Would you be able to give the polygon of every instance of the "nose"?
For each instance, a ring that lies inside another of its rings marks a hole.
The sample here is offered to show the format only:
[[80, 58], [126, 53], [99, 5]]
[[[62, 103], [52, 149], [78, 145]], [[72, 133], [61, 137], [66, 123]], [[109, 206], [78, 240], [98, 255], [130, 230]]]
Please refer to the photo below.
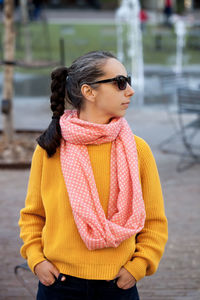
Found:
[[127, 85], [127, 86], [125, 90], [125, 95], [126, 97], [130, 97], [134, 95], [135, 93], [134, 89], [128, 84]]

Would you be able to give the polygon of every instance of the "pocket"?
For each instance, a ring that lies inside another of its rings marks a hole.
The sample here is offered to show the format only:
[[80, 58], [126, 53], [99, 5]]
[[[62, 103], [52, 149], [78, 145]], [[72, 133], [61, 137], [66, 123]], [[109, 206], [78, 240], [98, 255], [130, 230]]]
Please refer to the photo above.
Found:
[[48, 285], [44, 285], [44, 284], [40, 282], [40, 284], [44, 287], [48, 289], [48, 288], [52, 288], [58, 285], [59, 283], [56, 279], [52, 284], [47, 286]]
[[[65, 299], [66, 295], [70, 295], [71, 298], [69, 299], [83, 299], [86, 292], [86, 284], [85, 279], [78, 278], [68, 275], [63, 274], [59, 274], [58, 278], [49, 288], [49, 292], [56, 293], [56, 295], [60, 295], [60, 298], [57, 299]], [[63, 281], [61, 281], [62, 276], [65, 276], [66, 279]]]
[[[40, 282], [40, 284], [46, 288], [52, 288], [56, 286], [60, 285], [61, 280], [60, 282], [59, 277], [57, 279], [56, 276], [54, 281], [51, 285], [47, 285], [49, 286], [43, 284], [43, 283]], [[61, 275], [60, 280], [62, 276], [63, 275]], [[59, 275], [60, 277], [60, 274]]]
[[111, 286], [112, 286], [117, 289], [125, 292], [126, 291], [130, 291], [136, 288], [136, 284], [133, 286], [127, 289], [125, 289], [118, 287], [117, 283], [117, 279], [113, 279], [115, 280], [112, 280]]
[[122, 295], [124, 295], [125, 298], [125, 296], [127, 297], [131, 297], [131, 299], [136, 300], [140, 300], [138, 292], [136, 285], [136, 284], [130, 288], [126, 289], [119, 288], [116, 283], [116, 289], [118, 292], [119, 293]]
[[57, 286], [57, 280], [55, 280], [54, 283], [50, 284], [52, 285], [46, 286], [50, 288], [55, 286], [56, 284]]

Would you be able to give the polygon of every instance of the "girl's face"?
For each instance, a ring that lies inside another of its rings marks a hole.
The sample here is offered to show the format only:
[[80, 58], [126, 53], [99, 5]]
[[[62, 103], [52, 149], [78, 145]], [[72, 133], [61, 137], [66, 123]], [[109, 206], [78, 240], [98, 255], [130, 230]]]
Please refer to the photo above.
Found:
[[[81, 89], [84, 99], [84, 104], [82, 108], [79, 113], [79, 118], [89, 122], [105, 124], [110, 122], [111, 119], [115, 117], [123, 117], [125, 114], [131, 97], [134, 93], [133, 88], [127, 83], [125, 90], [120, 90], [116, 82], [109, 82], [105, 83], [99, 83], [95, 88], [93, 85], [85, 84], [82, 85]], [[125, 68], [118, 60], [113, 58], [109, 58], [106, 62], [103, 68], [104, 75], [96, 79], [95, 82], [97, 81], [109, 79], [114, 78], [121, 75], [127, 78], [127, 73]]]
[[[127, 109], [130, 102], [130, 99], [134, 92], [133, 88], [127, 83], [126, 90], [121, 90], [119, 89], [116, 82], [110, 82], [106, 83], [100, 83], [95, 91], [96, 91], [94, 104], [96, 109], [100, 115], [105, 115], [108, 119], [115, 117], [123, 117], [125, 114]], [[96, 81], [113, 78], [120, 75], [127, 77], [127, 73], [125, 67], [117, 60], [113, 58], [109, 58], [103, 68], [104, 76], [100, 77]]]

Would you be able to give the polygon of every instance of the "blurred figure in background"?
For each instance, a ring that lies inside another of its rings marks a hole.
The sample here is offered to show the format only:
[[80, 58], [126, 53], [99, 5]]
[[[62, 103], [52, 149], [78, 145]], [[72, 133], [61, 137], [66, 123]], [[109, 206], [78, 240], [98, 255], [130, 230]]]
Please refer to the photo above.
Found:
[[0, 9], [3, 9], [3, 0], [0, 0]]
[[172, 4], [171, 0], [165, 0], [164, 13], [165, 19], [165, 23], [167, 26], [171, 26], [171, 24], [170, 19], [173, 13], [172, 8]]
[[34, 8], [33, 15], [34, 20], [36, 20], [40, 18], [42, 9], [42, 1], [38, 0], [34, 0], [32, 1], [33, 3]]
[[41, 19], [42, 15], [43, 3], [43, 1], [37, 0], [31, 0], [31, 1], [29, 0], [29, 11], [30, 19], [35, 21]]
[[141, 30], [144, 31], [145, 31], [146, 25], [147, 19], [148, 21], [148, 17], [147, 13], [143, 7], [142, 6], [140, 12], [139, 16], [141, 24]]

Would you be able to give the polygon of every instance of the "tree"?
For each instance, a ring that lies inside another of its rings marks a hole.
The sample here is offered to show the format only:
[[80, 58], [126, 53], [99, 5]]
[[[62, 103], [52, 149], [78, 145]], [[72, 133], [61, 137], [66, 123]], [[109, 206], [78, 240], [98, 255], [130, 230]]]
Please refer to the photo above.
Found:
[[4, 0], [4, 39], [3, 43], [4, 53], [4, 63], [5, 61], [4, 70], [3, 91], [2, 110], [4, 119], [3, 124], [4, 122], [4, 130], [3, 130], [5, 145], [11, 144], [13, 140], [14, 133], [13, 124], [13, 82], [14, 70], [15, 48], [15, 41], [14, 18], [14, 0]]

